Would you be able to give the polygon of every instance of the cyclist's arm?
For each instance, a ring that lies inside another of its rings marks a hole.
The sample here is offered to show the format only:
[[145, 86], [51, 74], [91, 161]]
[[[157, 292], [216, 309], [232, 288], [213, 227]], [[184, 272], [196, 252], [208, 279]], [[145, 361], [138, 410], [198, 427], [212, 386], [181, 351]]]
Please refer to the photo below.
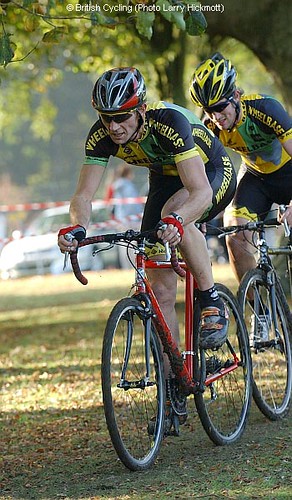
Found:
[[[81, 170], [78, 183], [77, 188], [70, 204], [70, 217], [72, 226], [79, 225], [86, 229], [87, 229], [90, 221], [92, 207], [91, 203], [101, 181], [104, 171], [104, 166], [96, 164], [88, 165], [84, 164]], [[77, 246], [77, 241], [69, 242], [61, 235], [58, 239], [58, 244], [61, 250], [64, 251], [70, 247]]]
[[282, 144], [283, 147], [290, 156], [292, 159], [292, 139], [288, 139], [287, 141]]
[[[284, 214], [280, 217], [279, 216], [279, 221], [282, 222], [286, 219], [288, 224], [291, 228], [292, 226], [292, 198]], [[288, 139], [283, 145], [283, 147], [287, 152], [290, 156], [292, 159], [292, 139]]]
[[[188, 193], [187, 199], [184, 194], [179, 191], [175, 196], [175, 206], [171, 207], [183, 220], [183, 227], [198, 220], [203, 214], [212, 204], [212, 200], [213, 192], [205, 172], [205, 167], [203, 161], [200, 156], [194, 156], [180, 160], [176, 163], [178, 172], [181, 180]], [[170, 217], [173, 213], [163, 214], [162, 221], [168, 224], [167, 228], [162, 232], [158, 231], [158, 237], [162, 239], [164, 243], [168, 242], [172, 245], [176, 246], [182, 239], [184, 232], [180, 222], [172, 223]]]
[[286, 220], [288, 224], [292, 229], [292, 200], [291, 200], [289, 205], [288, 205], [284, 214], [279, 218], [280, 222], [284, 222], [282, 221]]
[[[290, 203], [285, 212], [280, 219], [280, 222], [284, 222], [282, 221], [287, 220], [288, 225], [291, 227], [292, 227], [292, 198], [290, 202]], [[292, 139], [288, 139], [283, 145], [283, 147], [287, 152], [290, 156], [292, 159]]]
[[184, 219], [184, 225], [198, 220], [203, 214], [212, 204], [212, 199], [213, 193], [205, 171], [205, 167], [203, 161], [200, 156], [195, 156], [181, 161], [177, 163], [178, 172], [183, 183], [189, 194], [187, 199], [181, 208], [179, 208], [179, 215]]
[[91, 213], [91, 203], [100, 184], [104, 171], [104, 167], [97, 164], [93, 165], [83, 165], [80, 174], [76, 190], [70, 204], [70, 216], [72, 225], [79, 224], [87, 229], [90, 221]]
[[291, 199], [290, 204], [287, 208], [285, 216], [289, 226], [292, 227], [292, 201]]

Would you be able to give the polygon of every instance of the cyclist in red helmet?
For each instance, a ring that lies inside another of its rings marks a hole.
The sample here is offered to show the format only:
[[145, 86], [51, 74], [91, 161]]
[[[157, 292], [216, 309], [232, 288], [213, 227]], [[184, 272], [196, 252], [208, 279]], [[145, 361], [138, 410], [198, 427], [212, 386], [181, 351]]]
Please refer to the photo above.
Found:
[[[194, 73], [190, 87], [190, 95], [193, 102], [198, 106], [203, 108], [206, 114], [205, 124], [219, 139], [222, 143], [240, 154], [242, 161], [238, 176], [238, 185], [235, 196], [231, 205], [225, 212], [225, 225], [236, 225], [263, 218], [268, 214], [273, 203], [284, 204], [290, 204], [292, 193], [292, 125], [291, 118], [280, 103], [272, 97], [260, 94], [244, 95], [242, 90], [236, 86], [236, 71], [232, 64], [219, 53], [215, 54], [198, 65]], [[248, 269], [255, 267], [254, 248], [249, 242], [250, 234], [241, 232], [226, 239], [231, 264], [239, 281]], [[292, 225], [292, 216], [289, 208], [288, 213], [282, 217], [291, 219]]]
[[[210, 261], [204, 237], [194, 223], [211, 219], [231, 202], [235, 189], [235, 172], [228, 155], [218, 140], [200, 121], [195, 115], [186, 109], [164, 101], [146, 105], [146, 87], [141, 73], [135, 68], [115, 68], [105, 72], [97, 81], [93, 89], [92, 102], [98, 113], [98, 118], [90, 130], [86, 141], [84, 162], [75, 194], [72, 199], [70, 207], [72, 226], [59, 230], [59, 246], [62, 252], [72, 251], [85, 236], [90, 219], [92, 201], [110, 157], [114, 156], [124, 160], [130, 165], [147, 167], [150, 172], [150, 186], [142, 222], [142, 230], [151, 230], [162, 220], [167, 229], [157, 232], [162, 241], [178, 246], [199, 285], [202, 314], [200, 340], [202, 348], [215, 348], [225, 343], [228, 326], [227, 313], [214, 285]], [[176, 274], [171, 270], [156, 270], [149, 273], [154, 291], [175, 338], [178, 340], [178, 326], [175, 311], [176, 287]], [[164, 246], [159, 243], [149, 249], [149, 256], [164, 253]], [[73, 244], [67, 241], [64, 236], [70, 232], [74, 237]]]

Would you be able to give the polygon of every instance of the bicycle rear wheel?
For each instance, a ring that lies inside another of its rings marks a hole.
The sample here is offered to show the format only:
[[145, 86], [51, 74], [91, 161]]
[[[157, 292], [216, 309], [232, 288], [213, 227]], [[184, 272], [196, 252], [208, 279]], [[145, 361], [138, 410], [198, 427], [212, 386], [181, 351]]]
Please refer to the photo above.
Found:
[[[144, 470], [151, 466], [155, 460], [159, 451], [164, 431], [165, 393], [165, 381], [163, 369], [163, 360], [160, 345], [155, 330], [151, 327], [150, 338], [149, 360], [150, 372], [147, 380], [146, 373], [145, 348], [145, 338], [146, 322], [152, 319], [145, 319], [144, 308], [137, 298], [124, 298], [117, 303], [110, 314], [105, 331], [102, 353], [102, 386], [105, 416], [110, 436], [114, 447], [120, 459], [126, 467], [132, 470]], [[149, 430], [149, 421], [154, 422], [151, 434]]]
[[253, 369], [253, 398], [262, 413], [271, 420], [277, 420], [282, 418], [288, 413], [291, 402], [292, 378], [291, 337], [290, 311], [280, 284], [275, 280], [275, 304], [277, 329], [274, 323], [271, 307], [272, 302], [271, 291], [271, 286], [267, 281], [267, 274], [262, 269], [254, 269], [247, 272], [243, 278], [238, 291], [239, 302], [243, 313], [246, 324], [250, 326], [250, 346]]
[[[194, 372], [196, 380], [200, 380], [201, 374], [205, 374], [207, 378], [218, 373], [223, 369], [233, 365], [238, 367], [204, 387], [204, 392], [195, 394], [195, 402], [201, 423], [211, 440], [218, 445], [231, 444], [240, 438], [246, 426], [251, 400], [251, 362], [246, 328], [236, 299], [229, 289], [223, 285], [217, 284], [218, 293], [223, 300], [229, 313], [228, 341], [221, 347], [215, 350], [203, 350], [198, 348], [198, 333], [194, 334], [194, 351], [198, 353], [194, 358]], [[238, 360], [235, 365], [234, 354]]]

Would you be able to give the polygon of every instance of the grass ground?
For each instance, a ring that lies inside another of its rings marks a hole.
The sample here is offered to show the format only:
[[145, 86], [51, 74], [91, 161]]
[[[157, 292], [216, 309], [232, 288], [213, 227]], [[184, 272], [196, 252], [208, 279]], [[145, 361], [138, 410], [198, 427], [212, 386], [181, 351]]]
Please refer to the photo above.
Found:
[[[130, 472], [118, 461], [107, 432], [103, 413], [100, 382], [100, 356], [103, 331], [109, 312], [116, 300], [129, 292], [133, 277], [130, 271], [106, 271], [99, 273], [88, 273], [89, 284], [86, 288], [76, 282], [71, 274], [55, 277], [34, 277], [2, 283], [0, 293], [0, 361], [1, 395], [0, 438], [0, 500], [115, 499], [190, 499], [194, 498], [217, 499], [276, 499], [287, 500], [292, 498], [291, 474], [291, 416], [280, 422], [271, 422], [264, 418], [253, 403], [248, 426], [242, 440], [230, 447], [215, 447], [203, 431], [191, 400], [189, 417], [178, 438], [168, 438], [164, 441], [159, 458], [152, 469], [142, 474]], [[235, 286], [228, 266], [215, 267], [214, 271], [216, 279], [230, 286]]]

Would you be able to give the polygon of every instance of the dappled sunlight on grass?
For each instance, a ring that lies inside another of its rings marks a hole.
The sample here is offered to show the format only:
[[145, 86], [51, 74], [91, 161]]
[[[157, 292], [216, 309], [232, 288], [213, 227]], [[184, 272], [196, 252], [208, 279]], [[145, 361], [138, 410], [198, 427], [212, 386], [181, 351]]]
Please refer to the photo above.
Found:
[[[70, 274], [22, 279], [3, 283], [0, 292], [0, 369], [1, 391], [0, 436], [1, 445], [0, 466], [0, 500], [55, 500], [60, 497], [69, 500], [129, 499], [202, 498], [289, 498], [290, 465], [289, 460], [289, 418], [277, 423], [267, 421], [253, 405], [250, 423], [243, 438], [233, 447], [214, 447], [202, 429], [195, 411], [193, 399], [189, 400], [189, 417], [178, 438], [167, 438], [163, 443], [159, 458], [152, 469], [141, 474], [129, 472], [119, 463], [110, 441], [103, 412], [100, 376], [101, 348], [104, 329], [110, 311], [117, 300], [129, 293], [134, 276], [132, 271], [105, 271], [86, 273], [90, 284], [84, 287]], [[213, 265], [215, 280], [237, 289], [229, 267]], [[182, 326], [183, 296], [180, 285], [178, 308]]]
[[100, 272], [86, 272], [89, 283], [85, 286], [81, 285], [76, 279], [72, 273], [67, 273], [63, 275], [53, 276], [40, 276], [7, 281], [2, 283], [0, 287], [0, 312], [10, 310], [16, 307], [19, 309], [26, 308], [30, 309], [32, 305], [36, 308], [42, 307], [42, 305], [48, 306], [76, 304], [87, 302], [97, 302], [102, 300], [111, 299], [116, 300], [122, 296], [128, 294], [135, 276], [132, 271], [120, 271], [107, 270]]

